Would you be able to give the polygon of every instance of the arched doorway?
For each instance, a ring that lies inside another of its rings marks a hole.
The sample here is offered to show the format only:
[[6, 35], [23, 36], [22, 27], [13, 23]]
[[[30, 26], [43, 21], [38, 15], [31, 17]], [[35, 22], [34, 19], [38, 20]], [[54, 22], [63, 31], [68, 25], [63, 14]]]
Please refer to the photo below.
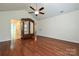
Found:
[[21, 21], [21, 39], [27, 39], [34, 38], [35, 34], [35, 23], [32, 19], [28, 18], [22, 18]]

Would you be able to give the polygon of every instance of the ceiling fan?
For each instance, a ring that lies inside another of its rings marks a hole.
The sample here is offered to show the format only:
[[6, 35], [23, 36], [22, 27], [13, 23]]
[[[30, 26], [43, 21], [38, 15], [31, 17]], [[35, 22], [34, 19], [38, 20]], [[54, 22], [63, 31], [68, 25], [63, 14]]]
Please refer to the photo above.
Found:
[[38, 11], [36, 7], [36, 9], [31, 6], [29, 7], [34, 11], [28, 13], [34, 13], [37, 17], [39, 13], [40, 14], [44, 15], [46, 13], [41, 12], [44, 8], [45, 7], [41, 7]]

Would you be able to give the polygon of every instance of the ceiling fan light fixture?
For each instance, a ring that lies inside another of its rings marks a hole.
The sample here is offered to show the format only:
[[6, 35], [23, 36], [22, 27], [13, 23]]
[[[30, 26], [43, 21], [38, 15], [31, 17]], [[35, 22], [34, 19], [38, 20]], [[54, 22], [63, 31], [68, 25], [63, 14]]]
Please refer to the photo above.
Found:
[[32, 11], [28, 13], [33, 13], [37, 16], [40, 14], [45, 15], [43, 14], [46, 14], [41, 11], [45, 8], [43, 7], [42, 7], [38, 9], [37, 10], [37, 5], [36, 3], [36, 8], [33, 8], [31, 5], [30, 8], [34, 11]]
[[39, 14], [39, 11], [35, 11], [35, 14]]

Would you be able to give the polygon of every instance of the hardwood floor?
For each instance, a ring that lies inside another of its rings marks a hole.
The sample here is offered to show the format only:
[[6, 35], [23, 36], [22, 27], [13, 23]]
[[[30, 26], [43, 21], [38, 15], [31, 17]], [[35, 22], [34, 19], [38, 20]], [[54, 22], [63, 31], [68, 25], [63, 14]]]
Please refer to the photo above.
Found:
[[0, 55], [3, 56], [79, 56], [79, 44], [68, 42], [60, 40], [49, 38], [38, 36], [38, 40], [36, 42], [34, 39], [30, 39], [26, 40], [17, 39], [15, 43], [14, 49], [10, 49], [10, 41], [8, 41], [0, 43]]

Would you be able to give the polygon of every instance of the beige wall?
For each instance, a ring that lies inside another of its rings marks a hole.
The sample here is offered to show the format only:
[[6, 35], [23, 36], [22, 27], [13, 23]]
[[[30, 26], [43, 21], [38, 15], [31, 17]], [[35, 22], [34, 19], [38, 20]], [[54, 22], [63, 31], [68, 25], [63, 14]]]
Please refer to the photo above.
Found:
[[41, 20], [38, 20], [38, 35], [49, 37], [54, 38], [60, 39], [68, 41], [75, 42], [79, 43], [79, 9], [78, 11], [74, 11], [74, 12], [67, 13], [53, 17]]
[[0, 42], [11, 40], [11, 21], [10, 23], [11, 19], [18, 19], [18, 20], [22, 18], [30, 18], [36, 21], [36, 19], [35, 19], [30, 15], [32, 14], [30, 14], [25, 10], [17, 10], [13, 11], [0, 11]]

